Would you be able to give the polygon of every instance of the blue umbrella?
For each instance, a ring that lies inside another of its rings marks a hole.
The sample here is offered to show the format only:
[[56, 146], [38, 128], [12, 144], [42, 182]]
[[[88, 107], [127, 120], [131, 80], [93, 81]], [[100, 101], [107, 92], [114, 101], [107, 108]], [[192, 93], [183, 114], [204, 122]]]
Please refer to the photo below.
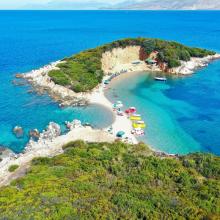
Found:
[[117, 132], [116, 136], [118, 137], [122, 137], [126, 134], [125, 133], [124, 131], [121, 131]]

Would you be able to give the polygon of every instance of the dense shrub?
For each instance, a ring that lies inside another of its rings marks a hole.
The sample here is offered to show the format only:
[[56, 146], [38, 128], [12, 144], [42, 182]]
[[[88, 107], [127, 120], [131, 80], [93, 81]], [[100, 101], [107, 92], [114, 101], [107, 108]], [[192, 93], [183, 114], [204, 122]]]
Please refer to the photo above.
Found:
[[15, 170], [19, 168], [19, 166], [17, 165], [11, 165], [8, 170], [10, 171], [8, 172], [14, 172]]
[[219, 205], [220, 199], [219, 191], [220, 187], [220, 158], [213, 155], [205, 154], [194, 154], [177, 158], [161, 157], [155, 156], [146, 145], [142, 144], [136, 145], [127, 145], [120, 142], [110, 144], [108, 143], [93, 143], [87, 144], [81, 141], [76, 141], [64, 146], [65, 153], [52, 158], [38, 158], [32, 161], [32, 166], [27, 175], [13, 182], [12, 185], [5, 187], [0, 190], [0, 219], [95, 219], [219, 219], [220, 213]]

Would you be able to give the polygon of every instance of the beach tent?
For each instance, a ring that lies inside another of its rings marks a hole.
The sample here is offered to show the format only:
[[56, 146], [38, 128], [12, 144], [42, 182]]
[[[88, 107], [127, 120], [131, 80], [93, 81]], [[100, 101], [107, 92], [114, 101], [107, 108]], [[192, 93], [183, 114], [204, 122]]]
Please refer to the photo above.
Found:
[[125, 134], [125, 132], [123, 131], [119, 131], [116, 135], [117, 137], [122, 138]]

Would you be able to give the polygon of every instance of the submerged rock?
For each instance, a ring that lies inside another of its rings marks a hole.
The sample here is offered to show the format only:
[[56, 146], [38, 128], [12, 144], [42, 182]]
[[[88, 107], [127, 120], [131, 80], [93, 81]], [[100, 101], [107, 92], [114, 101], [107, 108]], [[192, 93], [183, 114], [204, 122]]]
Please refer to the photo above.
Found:
[[17, 138], [22, 138], [24, 136], [24, 132], [23, 128], [19, 126], [15, 126], [13, 130], [13, 132]]

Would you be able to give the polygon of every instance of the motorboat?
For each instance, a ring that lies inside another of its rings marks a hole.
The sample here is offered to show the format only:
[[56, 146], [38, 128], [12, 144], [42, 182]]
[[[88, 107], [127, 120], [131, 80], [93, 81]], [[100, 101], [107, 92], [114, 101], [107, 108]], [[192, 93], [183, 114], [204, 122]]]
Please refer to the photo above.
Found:
[[167, 78], [165, 77], [155, 77], [153, 78], [157, 81], [167, 81]]

